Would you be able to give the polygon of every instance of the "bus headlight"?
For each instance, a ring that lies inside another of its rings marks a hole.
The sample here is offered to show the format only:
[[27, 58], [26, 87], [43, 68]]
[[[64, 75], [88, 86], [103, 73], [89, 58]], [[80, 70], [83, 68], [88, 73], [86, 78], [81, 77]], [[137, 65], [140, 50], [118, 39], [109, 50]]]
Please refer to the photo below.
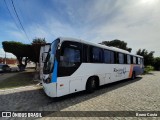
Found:
[[44, 83], [51, 83], [51, 79], [49, 78], [45, 79], [47, 80], [43, 80]]

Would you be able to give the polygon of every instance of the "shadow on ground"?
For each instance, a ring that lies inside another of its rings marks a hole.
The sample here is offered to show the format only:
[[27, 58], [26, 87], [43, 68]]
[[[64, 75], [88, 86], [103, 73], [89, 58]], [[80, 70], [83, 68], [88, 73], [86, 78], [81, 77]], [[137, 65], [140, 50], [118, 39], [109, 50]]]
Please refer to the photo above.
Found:
[[102, 86], [96, 91], [94, 93], [90, 94], [88, 94], [84, 91], [68, 95], [67, 95], [55, 100], [55, 98], [51, 98], [47, 97], [43, 91], [43, 89], [34, 90], [19, 92], [1, 95], [0, 96], [0, 111], [59, 111], [70, 106], [83, 102], [103, 94], [109, 92], [113, 90], [119, 89], [119, 88], [133, 83], [138, 81], [142, 79], [141, 77], [136, 78], [138, 79], [133, 80], [129, 80], [129, 79], [113, 83]]

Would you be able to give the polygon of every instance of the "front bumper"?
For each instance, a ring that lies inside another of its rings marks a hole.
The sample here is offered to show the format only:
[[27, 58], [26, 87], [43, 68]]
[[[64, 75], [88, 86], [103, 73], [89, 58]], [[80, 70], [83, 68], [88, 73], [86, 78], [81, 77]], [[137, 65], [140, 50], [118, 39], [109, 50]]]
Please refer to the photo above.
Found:
[[42, 85], [45, 93], [46, 93], [47, 96], [52, 97], [57, 97], [57, 83], [49, 83], [47, 84], [42, 81]]

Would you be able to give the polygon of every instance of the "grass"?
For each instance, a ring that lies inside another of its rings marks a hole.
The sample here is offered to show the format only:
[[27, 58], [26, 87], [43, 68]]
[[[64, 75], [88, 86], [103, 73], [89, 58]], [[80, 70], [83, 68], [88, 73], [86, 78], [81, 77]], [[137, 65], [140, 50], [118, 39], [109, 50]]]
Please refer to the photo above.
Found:
[[146, 66], [144, 69], [144, 74], [146, 74], [154, 70], [154, 67], [152, 66]]
[[23, 72], [22, 72], [13, 76], [9, 78], [4, 79], [1, 83], [0, 81], [0, 89], [13, 88], [25, 86], [32, 85], [36, 84], [38, 82], [33, 81], [33, 71], [25, 71]]

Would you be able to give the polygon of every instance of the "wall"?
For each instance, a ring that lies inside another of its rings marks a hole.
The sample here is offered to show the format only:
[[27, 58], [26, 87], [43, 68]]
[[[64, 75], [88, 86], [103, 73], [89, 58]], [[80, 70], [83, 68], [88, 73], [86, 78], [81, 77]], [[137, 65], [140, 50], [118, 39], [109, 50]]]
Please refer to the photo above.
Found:
[[[17, 64], [18, 63], [17, 59], [10, 58], [6, 58], [6, 64]], [[4, 58], [0, 58], [0, 63], [5, 63], [5, 59]]]

